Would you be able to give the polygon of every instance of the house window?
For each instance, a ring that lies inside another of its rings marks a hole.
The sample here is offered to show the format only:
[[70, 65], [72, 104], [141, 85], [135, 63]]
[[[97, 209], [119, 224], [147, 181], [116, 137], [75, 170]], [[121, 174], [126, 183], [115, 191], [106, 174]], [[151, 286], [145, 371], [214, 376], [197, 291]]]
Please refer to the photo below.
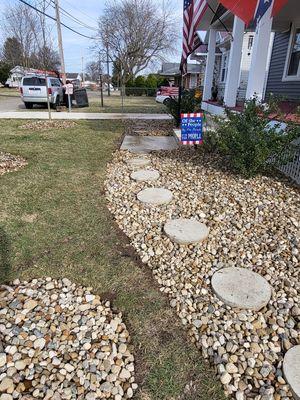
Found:
[[300, 28], [297, 28], [295, 32], [293, 39], [292, 46], [290, 52], [290, 57], [288, 71], [288, 75], [290, 76], [294, 76], [298, 74], [299, 65], [300, 57]]
[[298, 26], [299, 27], [294, 26], [291, 32], [290, 40], [285, 67], [284, 80], [300, 80], [300, 27]]
[[221, 68], [221, 82], [226, 82], [228, 69], [229, 53], [229, 51], [228, 51], [224, 53], [223, 53], [222, 57]]
[[250, 52], [253, 46], [254, 36], [252, 35], [250, 35], [248, 39], [248, 49]]

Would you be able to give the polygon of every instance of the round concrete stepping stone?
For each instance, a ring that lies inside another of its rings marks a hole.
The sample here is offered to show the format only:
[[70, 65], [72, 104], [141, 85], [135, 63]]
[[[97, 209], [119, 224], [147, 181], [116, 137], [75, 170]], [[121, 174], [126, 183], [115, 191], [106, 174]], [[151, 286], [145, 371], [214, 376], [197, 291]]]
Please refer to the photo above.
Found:
[[300, 344], [289, 349], [285, 355], [283, 363], [283, 372], [287, 382], [290, 386], [296, 400], [300, 400]]
[[140, 182], [143, 181], [153, 181], [158, 179], [159, 177], [159, 172], [156, 170], [139, 170], [132, 173], [131, 176], [132, 179]]
[[268, 282], [263, 277], [256, 273], [245, 268], [231, 267], [221, 269], [214, 274], [211, 282], [213, 290], [219, 299], [229, 306], [244, 309], [260, 310], [263, 307], [268, 303], [271, 297], [271, 288]]
[[179, 218], [181, 219], [176, 219], [167, 221], [164, 227], [164, 231], [169, 238], [175, 242], [181, 244], [191, 244], [200, 242], [207, 238], [209, 231], [206, 225], [195, 220], [189, 219]]
[[147, 204], [154, 205], [166, 204], [170, 202], [171, 201], [173, 197], [172, 192], [166, 189], [162, 188], [146, 188], [141, 191], [137, 194], [137, 198], [142, 202]]
[[150, 164], [152, 162], [148, 159], [144, 158], [133, 158], [126, 161], [126, 162], [129, 166], [138, 167], [146, 166]]

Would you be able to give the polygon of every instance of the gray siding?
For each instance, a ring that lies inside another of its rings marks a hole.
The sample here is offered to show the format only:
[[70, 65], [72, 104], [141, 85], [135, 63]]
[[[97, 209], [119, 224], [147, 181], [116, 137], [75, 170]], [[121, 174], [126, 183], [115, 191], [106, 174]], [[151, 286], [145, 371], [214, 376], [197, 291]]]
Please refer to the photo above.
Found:
[[271, 93], [281, 96], [289, 100], [300, 101], [300, 81], [282, 81], [289, 42], [290, 33], [276, 33], [275, 35], [272, 54], [271, 59], [266, 91], [266, 97]]

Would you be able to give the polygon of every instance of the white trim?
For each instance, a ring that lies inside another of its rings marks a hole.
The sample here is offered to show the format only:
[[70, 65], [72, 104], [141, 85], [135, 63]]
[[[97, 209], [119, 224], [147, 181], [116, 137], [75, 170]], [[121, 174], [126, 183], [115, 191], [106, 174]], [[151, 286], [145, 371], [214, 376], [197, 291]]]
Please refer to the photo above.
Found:
[[300, 79], [300, 61], [298, 67], [297, 75], [289, 75], [287, 74], [290, 62], [291, 56], [291, 50], [293, 42], [293, 41], [296, 31], [297, 28], [300, 28], [300, 22], [296, 22], [298, 23], [293, 23], [290, 33], [289, 43], [287, 52], [286, 57], [284, 69], [282, 80], [283, 82], [290, 81], [299, 81]]
[[226, 82], [225, 86], [224, 95], [224, 104], [229, 107], [235, 107], [236, 105], [238, 89], [240, 81], [241, 66], [241, 62], [243, 50], [245, 24], [242, 20], [235, 16], [234, 18], [233, 33], [233, 41], [231, 47], [227, 64]]
[[270, 67], [273, 50], [274, 41], [275, 37], [275, 32], [271, 32], [271, 37], [269, 45], [268, 54], [267, 65], [265, 82], [264, 83], [263, 95], [263, 99], [265, 99], [268, 80], [270, 72]]
[[214, 71], [215, 60], [216, 48], [216, 30], [214, 29], [210, 29], [209, 31], [208, 52], [206, 64], [204, 80], [203, 95], [203, 100], [209, 100], [211, 97], [211, 91], [213, 83]]
[[255, 34], [248, 80], [246, 94], [246, 99], [250, 99], [256, 96], [258, 100], [262, 100], [263, 96], [264, 87], [268, 57], [268, 51], [270, 42], [272, 25], [273, 18], [271, 18], [272, 7], [269, 7], [266, 12], [259, 21], [256, 30]]
[[226, 116], [225, 109], [224, 107], [215, 105], [207, 102], [206, 101], [202, 101], [201, 105], [201, 109], [211, 114], [224, 117]]

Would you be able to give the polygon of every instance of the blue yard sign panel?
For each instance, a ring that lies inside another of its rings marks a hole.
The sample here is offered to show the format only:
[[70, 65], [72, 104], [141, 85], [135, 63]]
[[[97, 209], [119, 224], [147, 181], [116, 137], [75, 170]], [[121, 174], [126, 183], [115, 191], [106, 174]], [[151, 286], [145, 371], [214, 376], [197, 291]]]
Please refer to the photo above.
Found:
[[203, 133], [203, 113], [185, 113], [181, 115], [181, 144], [186, 145], [201, 144], [203, 141], [202, 135]]

